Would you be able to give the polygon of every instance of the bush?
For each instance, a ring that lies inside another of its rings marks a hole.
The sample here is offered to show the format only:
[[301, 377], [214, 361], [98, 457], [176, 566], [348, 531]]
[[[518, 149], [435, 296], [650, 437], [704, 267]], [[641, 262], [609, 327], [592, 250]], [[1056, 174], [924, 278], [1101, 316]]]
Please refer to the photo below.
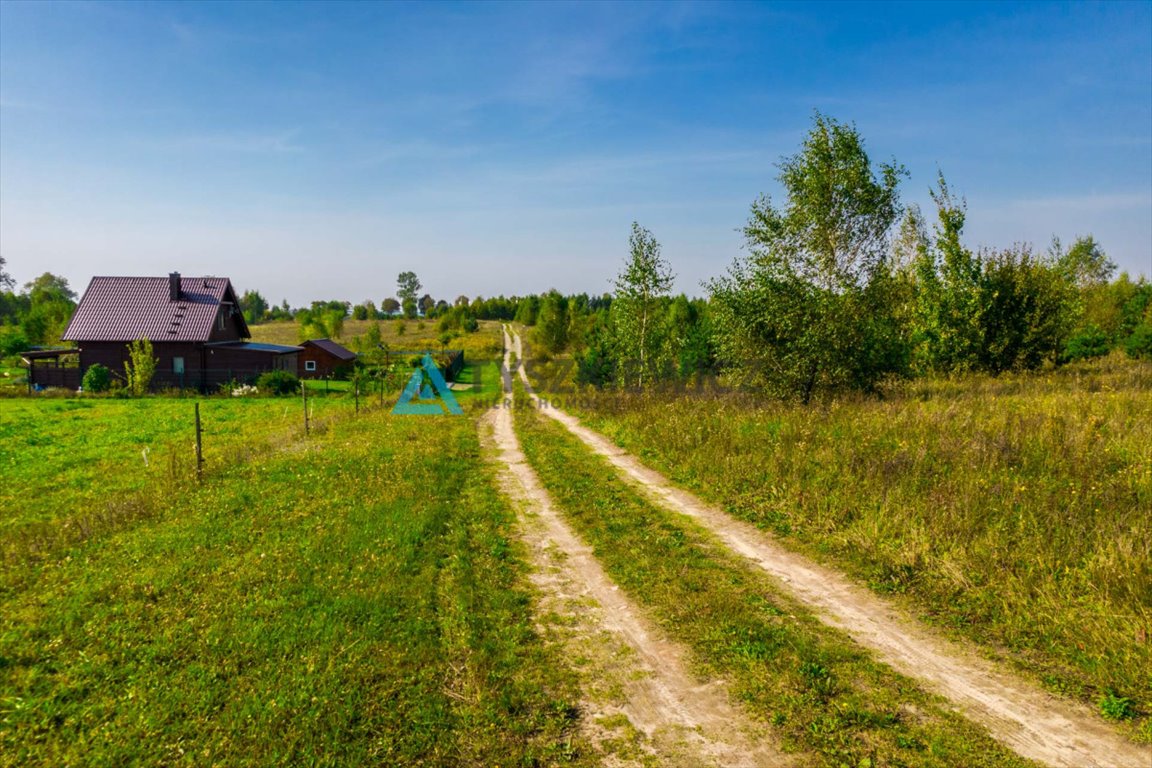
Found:
[[94, 364], [88, 368], [83, 377], [82, 382], [82, 387], [85, 392], [96, 393], [107, 391], [111, 385], [111, 373], [109, 369], [101, 364]]
[[1132, 334], [1126, 341], [1124, 345], [1126, 351], [1129, 356], [1135, 358], [1152, 359], [1152, 325], [1145, 323], [1138, 324]]
[[257, 380], [257, 387], [264, 392], [279, 396], [299, 393], [301, 385], [299, 378], [291, 372], [283, 370], [277, 370], [261, 374]]
[[128, 390], [132, 395], [141, 396], [148, 392], [159, 360], [153, 356], [153, 347], [149, 339], [141, 338], [129, 344], [129, 360], [125, 365], [125, 370]]
[[21, 328], [14, 326], [8, 327], [0, 328], [0, 357], [7, 357], [26, 350], [29, 346], [28, 338]]
[[1094, 325], [1089, 325], [1068, 340], [1065, 346], [1063, 357], [1063, 361], [1074, 361], [1102, 357], [1109, 352], [1109, 338], [1101, 329]]
[[1110, 690], [1099, 700], [1099, 712], [1106, 718], [1112, 720], [1125, 720], [1133, 718], [1136, 714], [1136, 709], [1131, 699], [1121, 696]]

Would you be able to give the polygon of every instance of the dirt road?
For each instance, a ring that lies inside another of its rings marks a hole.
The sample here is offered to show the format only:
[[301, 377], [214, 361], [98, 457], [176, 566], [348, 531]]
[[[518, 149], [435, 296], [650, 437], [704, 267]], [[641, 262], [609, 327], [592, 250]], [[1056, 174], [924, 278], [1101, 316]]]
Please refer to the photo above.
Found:
[[[534, 581], [540, 591], [540, 614], [563, 616], [571, 657], [590, 659], [601, 688], [610, 689], [608, 696], [590, 696], [584, 705], [589, 737], [609, 750], [608, 760], [619, 764], [627, 759], [612, 755], [608, 743], [619, 739], [617, 723], [620, 715], [645, 736], [638, 747], [663, 765], [700, 766], [784, 766], [794, 762], [775, 748], [772, 734], [764, 725], [753, 722], [731, 704], [722, 682], [700, 682], [688, 674], [684, 649], [662, 637], [608, 577], [591, 552], [563, 520], [519, 448], [509, 407], [494, 408], [483, 420], [482, 429], [490, 428], [502, 468], [504, 489], [521, 511], [522, 532], [535, 561]], [[514, 345], [506, 338], [504, 382], [506, 398], [512, 398], [509, 358]]]
[[[998, 665], [978, 656], [972, 648], [939, 637], [895, 606], [854, 583], [841, 574], [785, 549], [771, 536], [680, 489], [599, 434], [581, 425], [578, 418], [536, 400], [542, 412], [560, 422], [656, 503], [691, 517], [714, 532], [729, 548], [747, 558], [778, 580], [786, 591], [811, 608], [825, 623], [842, 630], [883, 662], [952, 702], [961, 713], [986, 727], [991, 735], [1019, 754], [1045, 764], [1070, 768], [1149, 768], [1152, 764], [1152, 747], [1137, 746], [1121, 736], [1086, 707], [1051, 695]], [[525, 369], [520, 365], [517, 372], [534, 399]], [[511, 347], [520, 352], [521, 341], [515, 333]]]

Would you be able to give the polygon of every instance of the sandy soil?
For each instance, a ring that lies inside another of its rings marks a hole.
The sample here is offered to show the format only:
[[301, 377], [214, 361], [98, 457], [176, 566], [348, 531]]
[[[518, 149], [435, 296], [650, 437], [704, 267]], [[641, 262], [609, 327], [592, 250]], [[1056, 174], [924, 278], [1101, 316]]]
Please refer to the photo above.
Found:
[[[898, 607], [850, 581], [847, 577], [784, 548], [771, 536], [680, 489], [603, 436], [581, 425], [578, 419], [535, 398], [542, 412], [558, 421], [610, 463], [654, 501], [667, 508], [686, 515], [713, 531], [729, 548], [747, 558], [777, 579], [785, 590], [812, 609], [825, 623], [842, 630], [883, 662], [952, 702], [959, 712], [986, 727], [991, 735], [1019, 754], [1045, 764], [1070, 768], [1152, 768], [1152, 747], [1139, 746], [1128, 741], [1086, 707], [1048, 693], [1001, 666], [978, 656], [972, 648], [940, 637]], [[531, 386], [522, 365], [517, 370], [530, 394]], [[512, 342], [518, 353], [522, 347], [518, 334]]]
[[[722, 681], [700, 681], [688, 673], [685, 649], [665, 639], [608, 577], [589, 548], [565, 523], [519, 448], [509, 408], [495, 408], [483, 418], [481, 430], [492, 430], [485, 440], [493, 444], [499, 458], [504, 489], [521, 511], [521, 531], [535, 562], [533, 579], [540, 592], [539, 615], [559, 617], [570, 658], [577, 659], [594, 680], [583, 707], [586, 735], [606, 753], [605, 763], [619, 765], [653, 762], [663, 766], [794, 766], [795, 760], [779, 752], [768, 727], [753, 721], [731, 703]], [[507, 399], [512, 397], [508, 363], [514, 345], [506, 341], [504, 380]], [[627, 718], [624, 733], [634, 730], [643, 735], [639, 742], [621, 736], [621, 716]]]

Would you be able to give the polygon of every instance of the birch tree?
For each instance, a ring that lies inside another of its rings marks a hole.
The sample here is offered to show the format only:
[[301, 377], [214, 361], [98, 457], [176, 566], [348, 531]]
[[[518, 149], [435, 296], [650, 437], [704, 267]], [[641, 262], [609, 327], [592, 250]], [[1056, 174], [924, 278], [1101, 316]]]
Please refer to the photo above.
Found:
[[616, 295], [612, 305], [625, 379], [633, 375], [639, 387], [651, 381], [653, 369], [660, 350], [659, 307], [662, 299], [668, 296], [674, 280], [670, 267], [660, 254], [660, 245], [651, 233], [634, 221], [629, 242], [630, 254], [624, 269], [615, 280]]
[[897, 183], [907, 172], [896, 163], [871, 164], [856, 128], [818, 114], [800, 152], [781, 161], [779, 179], [788, 196], [785, 205], [777, 208], [767, 195], [754, 203], [744, 232], [750, 257], [736, 262], [727, 275], [709, 284], [715, 311], [716, 339], [722, 356], [741, 379], [808, 402], [817, 389], [872, 389], [882, 376], [902, 367], [903, 345], [893, 316], [889, 234], [901, 213]]

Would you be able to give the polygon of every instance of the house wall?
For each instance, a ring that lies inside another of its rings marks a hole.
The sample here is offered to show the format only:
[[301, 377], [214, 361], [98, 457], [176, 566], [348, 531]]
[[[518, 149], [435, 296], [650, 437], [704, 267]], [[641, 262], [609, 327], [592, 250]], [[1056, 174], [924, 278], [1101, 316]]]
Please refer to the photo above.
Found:
[[252, 383], [262, 373], [274, 370], [285, 370], [296, 373], [298, 353], [278, 354], [236, 349], [205, 347], [205, 370], [206, 388], [210, 390], [230, 381], [241, 383]]
[[[213, 324], [212, 332], [209, 338], [209, 342], [240, 341], [241, 337], [237, 319], [239, 315], [237, 310], [234, 314], [233, 309], [234, 305], [223, 303], [219, 307], [216, 319]], [[221, 325], [221, 319], [223, 319], [223, 329]]]
[[[281, 369], [295, 372], [297, 365], [297, 353], [279, 355], [265, 352], [209, 347], [193, 342], [154, 343], [153, 353], [158, 362], [152, 385], [154, 389], [177, 388], [192, 388], [211, 391], [230, 381], [249, 383], [262, 373], [270, 370]], [[127, 344], [120, 342], [80, 342], [80, 368], [82, 372], [95, 363], [107, 366], [122, 382], [125, 377], [125, 364], [129, 358]], [[184, 371], [182, 377], [176, 370], [176, 358], [183, 358]]]
[[[153, 342], [153, 354], [158, 360], [156, 371], [153, 380], [153, 386], [158, 388], [175, 387], [198, 387], [201, 368], [200, 355], [200, 345], [193, 342]], [[123, 342], [80, 342], [80, 369], [85, 372], [91, 365], [99, 363], [109, 368], [113, 376], [123, 381], [125, 379], [126, 363], [129, 359], [128, 344]], [[182, 378], [174, 372], [174, 360], [177, 356], [184, 358], [184, 374]]]
[[[301, 378], [315, 379], [330, 376], [340, 376], [348, 373], [354, 367], [352, 362], [343, 360], [318, 347], [310, 345], [305, 345], [299, 354], [298, 375]], [[307, 361], [313, 361], [317, 364], [315, 372], [306, 370]]]

